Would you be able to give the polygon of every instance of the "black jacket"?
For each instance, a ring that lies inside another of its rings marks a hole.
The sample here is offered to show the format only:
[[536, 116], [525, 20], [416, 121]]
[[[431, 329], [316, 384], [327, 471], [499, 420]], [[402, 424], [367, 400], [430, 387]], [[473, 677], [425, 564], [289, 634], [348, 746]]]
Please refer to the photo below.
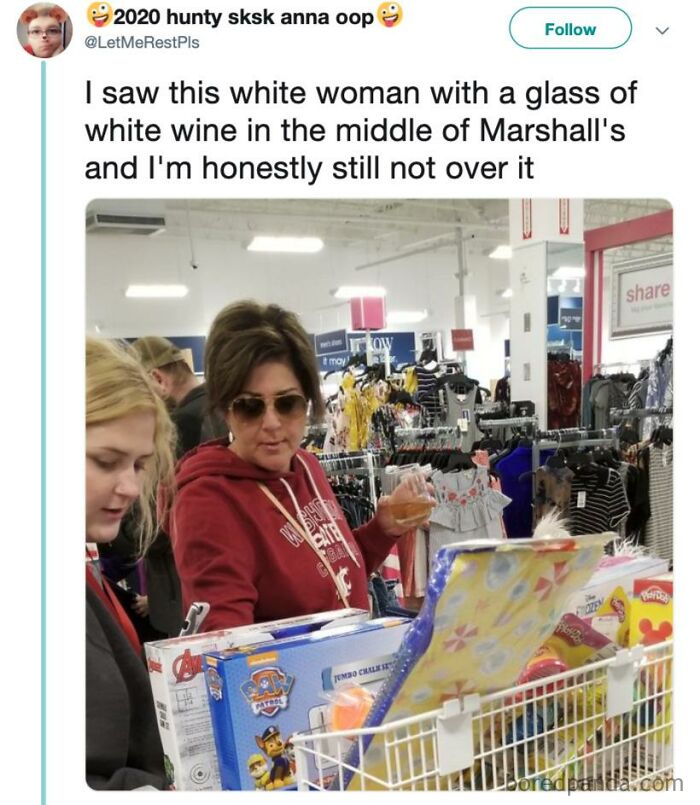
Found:
[[[161, 531], [146, 555], [146, 577], [149, 600], [149, 617], [152, 627], [168, 636], [178, 635], [183, 619], [183, 604], [181, 597], [179, 577], [176, 569], [169, 537]], [[170, 414], [178, 433], [177, 458], [202, 443], [227, 435], [229, 430], [222, 419], [209, 411], [206, 384], [201, 384], [189, 392]], [[186, 607], [193, 602], [185, 602]]]
[[86, 775], [88, 785], [93, 789], [128, 790], [148, 785], [161, 789], [169, 788], [164, 769], [162, 749], [148, 674], [143, 661], [135, 652], [116, 620], [92, 589], [86, 587]]
[[177, 458], [204, 442], [223, 437], [228, 434], [228, 428], [221, 418], [209, 411], [206, 384], [201, 384], [189, 392], [172, 411], [172, 418], [178, 432]]

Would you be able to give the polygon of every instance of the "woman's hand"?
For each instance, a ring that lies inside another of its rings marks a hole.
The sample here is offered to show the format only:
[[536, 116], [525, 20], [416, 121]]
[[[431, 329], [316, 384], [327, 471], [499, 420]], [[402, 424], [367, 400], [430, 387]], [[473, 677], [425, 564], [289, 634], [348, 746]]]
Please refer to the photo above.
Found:
[[136, 594], [132, 603], [131, 607], [139, 616], [143, 618], [147, 617], [149, 612], [148, 601], [148, 597]]
[[388, 536], [399, 536], [416, 527], [427, 525], [432, 508], [436, 505], [433, 486], [415, 475], [408, 474], [389, 496], [382, 496], [378, 501], [376, 517], [381, 528]]

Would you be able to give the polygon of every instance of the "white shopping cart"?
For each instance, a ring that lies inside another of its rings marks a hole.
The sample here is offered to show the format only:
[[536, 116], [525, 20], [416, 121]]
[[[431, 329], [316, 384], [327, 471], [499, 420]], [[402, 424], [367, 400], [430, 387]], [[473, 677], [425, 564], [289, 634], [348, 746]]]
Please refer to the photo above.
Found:
[[314, 730], [293, 736], [298, 790], [613, 790], [640, 789], [663, 790], [672, 773], [672, 641], [657, 645], [619, 651], [614, 657], [586, 667], [485, 696], [471, 695], [448, 701], [439, 709], [374, 728], [340, 732]]

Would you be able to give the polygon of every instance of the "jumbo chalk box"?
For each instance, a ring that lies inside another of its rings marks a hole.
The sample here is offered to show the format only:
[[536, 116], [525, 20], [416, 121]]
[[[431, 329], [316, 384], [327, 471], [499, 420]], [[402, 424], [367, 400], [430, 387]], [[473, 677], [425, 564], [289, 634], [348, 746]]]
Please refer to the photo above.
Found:
[[[360, 685], [375, 693], [391, 671], [396, 653], [411, 620], [402, 618], [383, 618], [361, 623], [335, 627], [266, 644], [205, 653], [205, 672], [222, 788], [228, 790], [270, 790], [295, 787], [295, 773], [293, 751], [289, 740], [294, 733], [314, 729], [329, 730], [330, 694], [350, 684]], [[317, 781], [326, 775], [333, 776], [338, 769], [320, 764], [310, 770]]]

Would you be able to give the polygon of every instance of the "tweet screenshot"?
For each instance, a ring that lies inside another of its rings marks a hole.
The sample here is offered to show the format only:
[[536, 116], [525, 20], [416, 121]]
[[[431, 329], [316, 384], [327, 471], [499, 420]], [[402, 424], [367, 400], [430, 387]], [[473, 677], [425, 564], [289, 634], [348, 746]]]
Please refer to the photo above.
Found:
[[559, 792], [692, 791], [695, 783], [693, 585], [698, 575], [693, 404], [697, 395], [697, 238], [700, 217], [695, 99], [698, 12], [690, 2], [621, 0], [620, 5], [524, 5], [514, 2], [316, 0], [20, 3], [2, 3], [7, 109], [4, 118], [7, 257], [3, 325], [7, 378], [3, 407], [9, 438], [2, 470], [7, 503], [6, 640], [12, 642], [4, 699], [6, 724], [22, 733], [7, 756], [9, 790], [23, 801], [93, 803], [108, 789], [120, 804], [137, 791], [175, 791], [194, 803], [210, 792], [391, 793]]

